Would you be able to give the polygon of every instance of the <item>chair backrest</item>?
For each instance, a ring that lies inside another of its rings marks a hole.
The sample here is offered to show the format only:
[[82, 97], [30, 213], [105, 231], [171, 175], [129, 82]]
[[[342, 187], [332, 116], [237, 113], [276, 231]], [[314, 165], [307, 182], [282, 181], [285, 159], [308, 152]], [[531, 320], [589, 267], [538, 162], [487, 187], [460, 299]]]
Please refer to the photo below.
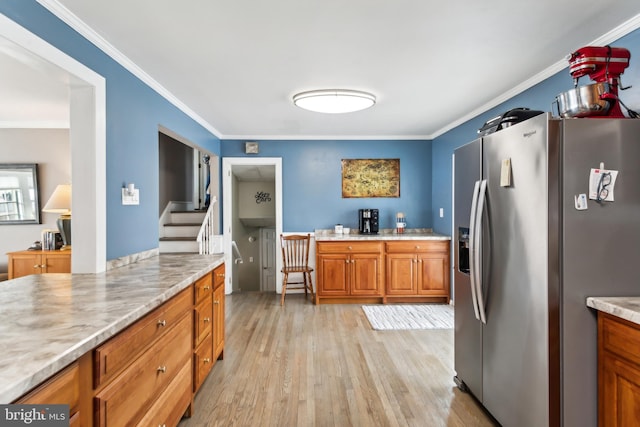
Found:
[[283, 267], [304, 267], [308, 266], [308, 262], [310, 242], [310, 234], [304, 235], [291, 235], [285, 236], [281, 234], [280, 236], [283, 260]]

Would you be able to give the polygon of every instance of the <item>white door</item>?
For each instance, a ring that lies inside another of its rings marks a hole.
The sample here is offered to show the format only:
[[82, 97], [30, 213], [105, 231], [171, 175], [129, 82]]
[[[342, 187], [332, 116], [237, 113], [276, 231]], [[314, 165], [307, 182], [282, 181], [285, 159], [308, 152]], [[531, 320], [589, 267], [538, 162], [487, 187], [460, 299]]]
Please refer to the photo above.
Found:
[[276, 235], [275, 228], [261, 228], [261, 250], [260, 255], [261, 263], [261, 267], [260, 290], [264, 292], [276, 292]]

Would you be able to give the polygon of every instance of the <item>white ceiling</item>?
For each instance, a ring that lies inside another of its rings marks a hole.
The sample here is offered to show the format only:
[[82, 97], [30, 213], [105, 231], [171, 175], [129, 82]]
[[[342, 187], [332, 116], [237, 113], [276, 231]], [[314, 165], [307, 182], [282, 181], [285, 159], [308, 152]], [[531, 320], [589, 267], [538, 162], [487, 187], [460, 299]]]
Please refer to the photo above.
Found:
[[[464, 0], [444, 2], [429, 0], [272, 0], [268, 2], [204, 0], [175, 1], [135, 0], [88, 1], [84, 0], [38, 0], [122, 62], [166, 96], [184, 106], [193, 117], [223, 139], [344, 138], [407, 139], [432, 138], [504, 100], [566, 66], [565, 56], [581, 46], [612, 40], [638, 26], [640, 6], [639, 0], [539, 0], [532, 2], [501, 0]], [[293, 105], [290, 98], [299, 91], [324, 88], [344, 88], [368, 91], [378, 96], [378, 103], [368, 110], [342, 115], [327, 115], [301, 110]], [[20, 71], [14, 71], [14, 76], [34, 77]], [[27, 100], [25, 111], [37, 103]]]

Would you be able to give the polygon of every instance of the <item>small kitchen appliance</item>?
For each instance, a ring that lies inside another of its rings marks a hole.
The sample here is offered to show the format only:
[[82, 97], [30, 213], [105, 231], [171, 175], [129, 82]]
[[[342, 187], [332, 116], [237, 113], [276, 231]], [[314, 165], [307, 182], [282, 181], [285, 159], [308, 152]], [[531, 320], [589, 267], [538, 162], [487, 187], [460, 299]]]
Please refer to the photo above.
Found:
[[[568, 57], [570, 73], [574, 79], [574, 89], [560, 94], [556, 97], [560, 117], [592, 117], [625, 118], [621, 106], [626, 109], [630, 117], [637, 118], [638, 114], [624, 106], [618, 95], [619, 90], [628, 89], [621, 85], [620, 77], [629, 65], [630, 59], [630, 53], [627, 49], [607, 46], [599, 47], [588, 46], [580, 48]], [[579, 78], [587, 75], [594, 83], [584, 86], [578, 87]]]
[[359, 232], [362, 234], [377, 234], [379, 230], [379, 213], [378, 209], [359, 209]]

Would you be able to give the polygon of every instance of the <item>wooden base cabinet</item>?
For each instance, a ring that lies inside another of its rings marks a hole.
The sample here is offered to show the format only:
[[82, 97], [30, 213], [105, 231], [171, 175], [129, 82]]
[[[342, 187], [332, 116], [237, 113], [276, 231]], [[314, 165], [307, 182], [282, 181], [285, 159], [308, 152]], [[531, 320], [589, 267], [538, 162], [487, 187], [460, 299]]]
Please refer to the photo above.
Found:
[[[75, 362], [38, 387], [27, 395], [15, 402], [19, 404], [64, 404], [69, 405], [69, 427], [81, 427], [80, 400], [80, 388], [81, 388], [79, 363]], [[86, 415], [89, 416], [88, 410]]]
[[8, 278], [12, 279], [33, 274], [52, 273], [71, 273], [71, 251], [33, 251], [28, 250], [8, 253]]
[[225, 269], [221, 265], [137, 321], [97, 347], [83, 355], [76, 361], [14, 403], [65, 404], [70, 405], [70, 426], [100, 427], [127, 426], [177, 426], [181, 418], [192, 413], [194, 394], [208, 375], [216, 359], [222, 359], [224, 345]]
[[195, 283], [194, 320], [193, 362], [194, 366], [193, 379], [193, 393], [197, 392], [208, 375], [217, 359], [222, 359], [224, 344], [224, 334], [225, 326], [224, 322], [225, 298], [225, 268], [223, 263], [211, 273], [201, 278]]
[[624, 427], [640, 425], [640, 326], [636, 324], [602, 312], [598, 312], [598, 394], [599, 398], [598, 409], [598, 427]]
[[413, 301], [421, 300], [448, 303], [450, 298], [449, 269], [449, 241], [391, 241], [385, 243], [386, 276], [385, 287], [385, 301], [396, 299], [398, 300]]
[[381, 242], [318, 242], [316, 246], [316, 279], [317, 283], [316, 298], [316, 304], [322, 299], [332, 298], [340, 299], [364, 297], [382, 297], [383, 292], [382, 279], [383, 275], [382, 246]]

